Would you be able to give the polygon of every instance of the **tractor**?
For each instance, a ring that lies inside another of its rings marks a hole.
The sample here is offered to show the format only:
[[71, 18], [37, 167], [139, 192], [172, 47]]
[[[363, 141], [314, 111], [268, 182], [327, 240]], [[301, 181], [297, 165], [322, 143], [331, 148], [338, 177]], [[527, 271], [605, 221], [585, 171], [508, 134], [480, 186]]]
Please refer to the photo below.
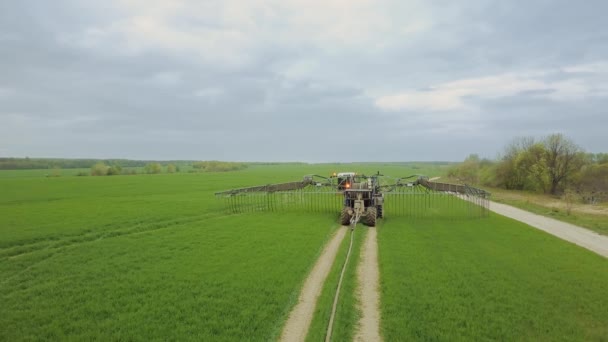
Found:
[[383, 197], [378, 180], [379, 172], [375, 175], [371, 176], [359, 175], [354, 172], [342, 172], [331, 176], [337, 178], [337, 189], [343, 191], [344, 199], [344, 204], [341, 212], [340, 219], [341, 224], [346, 225], [356, 222], [363, 218], [363, 222], [369, 226], [376, 226], [376, 218], [383, 218]]

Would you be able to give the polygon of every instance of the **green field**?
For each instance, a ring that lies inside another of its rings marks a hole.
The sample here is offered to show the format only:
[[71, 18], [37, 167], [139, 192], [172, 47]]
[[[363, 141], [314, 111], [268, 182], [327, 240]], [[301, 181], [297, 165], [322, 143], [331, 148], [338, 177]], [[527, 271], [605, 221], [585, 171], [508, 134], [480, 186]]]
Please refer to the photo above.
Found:
[[602, 257], [513, 220], [493, 214], [490, 218], [466, 221], [387, 219], [379, 230], [379, 250], [382, 291], [382, 332], [387, 341], [408, 340], [548, 340], [605, 340], [608, 336], [608, 260]]
[[[213, 192], [238, 187], [297, 180], [306, 174], [328, 175], [334, 171], [352, 171], [400, 176], [415, 174], [443, 175], [446, 165], [390, 164], [333, 165], [319, 164], [254, 165], [244, 171], [220, 173], [192, 173], [99, 177], [76, 177], [67, 172], [60, 177], [44, 177], [48, 170], [0, 171], [0, 327], [0, 340], [10, 341], [31, 339], [76, 340], [276, 340], [304, 280], [328, 238], [338, 227], [337, 214], [295, 212], [228, 215]], [[608, 339], [608, 291], [608, 260], [512, 220], [496, 216], [484, 219], [407, 219], [403, 217], [389, 217], [378, 225], [381, 280], [382, 333], [387, 341], [413, 339], [434, 340], [475, 339], [557, 340], [564, 339], [597, 340]], [[355, 251], [349, 264], [334, 329], [335, 340], [350, 340], [357, 317], [355, 268], [364, 230], [355, 231]], [[345, 238], [321, 297], [308, 340], [323, 339], [338, 274], [348, 246]]]

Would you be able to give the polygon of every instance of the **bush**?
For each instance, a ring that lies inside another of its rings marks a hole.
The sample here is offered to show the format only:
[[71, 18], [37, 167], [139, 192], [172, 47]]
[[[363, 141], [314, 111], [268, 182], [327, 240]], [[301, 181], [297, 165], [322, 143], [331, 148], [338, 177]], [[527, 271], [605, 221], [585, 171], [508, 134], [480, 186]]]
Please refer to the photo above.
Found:
[[108, 171], [109, 167], [102, 162], [97, 162], [91, 169], [91, 175], [94, 176], [104, 176], [108, 174]]
[[148, 163], [144, 168], [145, 172], [149, 174], [158, 174], [162, 172], [162, 167], [160, 163]]
[[222, 172], [243, 170], [243, 169], [247, 168], [247, 164], [243, 163], [233, 162], [209, 161], [201, 161], [193, 163], [193, 168], [205, 172]]
[[122, 169], [120, 166], [117, 165], [109, 167], [107, 171], [107, 175], [120, 175], [122, 170]]

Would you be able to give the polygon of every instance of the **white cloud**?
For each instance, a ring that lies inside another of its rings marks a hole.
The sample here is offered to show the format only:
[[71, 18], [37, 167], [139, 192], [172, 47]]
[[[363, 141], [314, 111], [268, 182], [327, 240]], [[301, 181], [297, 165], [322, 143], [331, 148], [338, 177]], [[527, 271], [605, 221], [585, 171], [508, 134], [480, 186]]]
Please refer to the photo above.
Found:
[[[546, 80], [546, 75], [555, 70], [538, 70], [530, 72], [508, 73], [477, 78], [458, 80], [435, 85], [425, 90], [407, 90], [391, 94], [374, 96], [376, 106], [384, 110], [392, 111], [407, 110], [440, 111], [465, 110], [476, 110], [475, 104], [467, 99], [474, 97], [484, 99], [490, 99], [516, 95], [525, 92], [539, 92], [533, 96], [543, 97], [558, 101], [570, 101], [592, 96], [606, 96], [605, 77], [600, 82], [596, 79], [577, 77], [555, 81]], [[585, 70], [608, 73], [608, 69], [603, 69], [602, 64], [594, 64], [568, 67], [564, 69], [568, 72], [578, 72]]]
[[[64, 34], [59, 38], [62, 42], [118, 54], [137, 55], [151, 49], [167, 50], [183, 56], [191, 54], [201, 62], [224, 66], [242, 66], [252, 62], [269, 46], [298, 49], [313, 48], [328, 54], [343, 54], [345, 49], [365, 49], [368, 53], [402, 41], [406, 37], [420, 33], [432, 26], [423, 7], [413, 0], [406, 5], [397, 1], [348, 0], [299, 0], [281, 1], [277, 0], [257, 1], [224, 0], [220, 2], [116, 0], [114, 5], [123, 15], [108, 24], [92, 26], [81, 32]], [[401, 8], [398, 16], [390, 10], [396, 7]]]
[[386, 110], [399, 110], [403, 109], [424, 110], [447, 110], [470, 109], [465, 100], [466, 96], [495, 97], [504, 96], [524, 91], [535, 90], [544, 88], [544, 84], [540, 81], [527, 79], [511, 74], [506, 74], [502, 75], [492, 76], [470, 79], [466, 79], [449, 82], [433, 86], [429, 90], [421, 90], [406, 91], [391, 95], [381, 96], [376, 99], [375, 104], [379, 107]]

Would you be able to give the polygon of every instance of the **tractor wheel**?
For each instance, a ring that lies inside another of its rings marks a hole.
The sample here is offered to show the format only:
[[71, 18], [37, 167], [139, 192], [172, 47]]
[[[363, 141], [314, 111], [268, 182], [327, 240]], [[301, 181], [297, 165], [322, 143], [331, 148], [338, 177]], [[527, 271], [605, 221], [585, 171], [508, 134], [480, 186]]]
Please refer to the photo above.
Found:
[[377, 218], [384, 218], [383, 207], [383, 205], [378, 205], [377, 207], [376, 205], [377, 214]]
[[348, 211], [349, 211], [350, 208], [349, 207], [345, 207], [344, 209], [343, 207], [340, 217], [340, 221], [342, 225], [350, 225], [351, 216]]
[[367, 209], [366, 216], [366, 224], [371, 227], [375, 227], [376, 223], [377, 213], [376, 208], [372, 207], [370, 207]]

